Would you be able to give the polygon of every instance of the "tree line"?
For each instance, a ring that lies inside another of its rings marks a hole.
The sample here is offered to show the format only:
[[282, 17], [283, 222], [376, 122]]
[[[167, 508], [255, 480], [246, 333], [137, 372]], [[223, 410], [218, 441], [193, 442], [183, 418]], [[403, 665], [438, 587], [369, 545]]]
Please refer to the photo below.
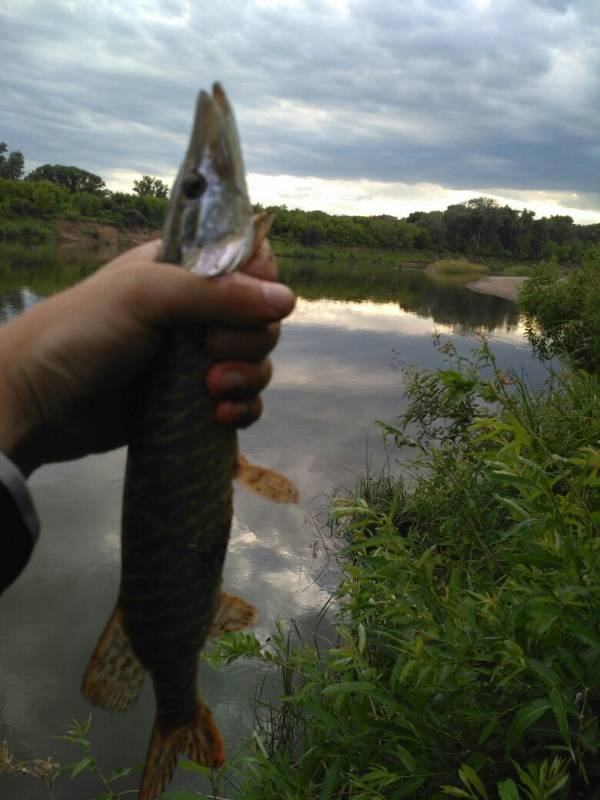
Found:
[[[31, 230], [34, 234], [40, 230], [35, 224], [59, 217], [75, 220], [84, 219], [125, 227], [140, 227], [157, 228], [162, 225], [165, 213], [169, 188], [164, 182], [155, 177], [145, 175], [133, 182], [133, 194], [110, 191], [100, 176], [75, 166], [43, 164], [24, 175], [24, 157], [20, 151], [8, 152], [7, 144], [0, 141], [0, 231], [5, 237], [16, 236]], [[21, 223], [26, 219], [34, 221], [34, 225]]]
[[479, 197], [464, 203], [450, 205], [445, 211], [413, 212], [403, 220], [387, 215], [365, 216], [331, 215], [321, 211], [290, 210], [285, 206], [271, 206], [263, 209], [274, 217], [272, 232], [273, 236], [311, 246], [323, 243], [382, 248], [413, 248], [438, 253], [460, 253], [478, 257], [492, 257], [535, 260], [547, 259], [579, 263], [591, 246], [600, 242], [600, 224], [577, 225], [569, 215], [558, 215], [536, 219], [536, 212], [526, 209], [518, 210], [499, 204], [491, 198]]
[[[537, 218], [535, 212], [527, 209], [517, 210], [486, 197], [478, 197], [465, 202], [448, 206], [445, 211], [414, 212], [402, 220], [390, 215], [366, 216], [328, 214], [322, 210], [306, 211], [279, 206], [255, 206], [255, 210], [264, 211], [273, 217], [272, 236], [283, 241], [313, 247], [323, 244], [393, 250], [408, 248], [440, 254], [459, 253], [477, 257], [493, 257], [532, 260], [553, 260], [563, 263], [580, 263], [590, 248], [600, 242], [600, 224], [577, 225], [568, 214]], [[6, 143], [0, 141], [0, 220], [12, 220], [25, 217], [46, 219], [59, 216], [75, 219], [85, 218], [126, 227], [161, 227], [166, 209], [168, 186], [158, 178], [146, 175], [133, 182], [133, 194], [109, 191], [100, 176], [74, 166], [43, 164], [24, 176], [24, 157], [20, 151], [9, 152]]]

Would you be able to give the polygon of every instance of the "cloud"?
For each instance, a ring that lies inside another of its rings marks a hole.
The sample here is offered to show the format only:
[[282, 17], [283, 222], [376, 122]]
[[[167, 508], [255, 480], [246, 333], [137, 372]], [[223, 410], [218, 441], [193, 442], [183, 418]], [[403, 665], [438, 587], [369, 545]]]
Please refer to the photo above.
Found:
[[556, 0], [507, 0], [500, 4], [476, 0], [394, 2], [295, 0], [222, 1], [218, 4], [198, 4], [185, 0], [100, 3], [7, 0], [0, 11], [0, 45], [4, 56], [0, 87], [0, 138], [24, 151], [29, 165], [46, 162], [74, 163], [104, 176], [149, 173], [168, 178], [174, 174], [186, 142], [196, 90], [218, 77], [225, 83], [237, 109], [249, 171], [260, 175], [390, 184], [442, 186], [445, 191], [576, 193], [598, 208], [597, 190], [600, 162], [596, 133], [600, 126], [599, 57], [595, 44], [600, 28], [600, 10], [594, 3]]

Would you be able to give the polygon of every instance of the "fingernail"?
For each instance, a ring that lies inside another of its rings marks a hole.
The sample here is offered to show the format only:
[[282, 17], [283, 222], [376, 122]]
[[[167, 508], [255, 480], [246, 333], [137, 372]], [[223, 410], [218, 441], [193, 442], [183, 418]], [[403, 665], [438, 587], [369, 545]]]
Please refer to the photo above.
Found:
[[294, 301], [294, 294], [288, 287], [283, 284], [269, 281], [262, 281], [261, 283], [263, 294], [265, 300], [272, 310], [279, 314], [283, 314], [288, 312], [292, 309]]
[[220, 387], [225, 390], [236, 389], [245, 386], [246, 382], [242, 373], [231, 371], [221, 373], [219, 380]]

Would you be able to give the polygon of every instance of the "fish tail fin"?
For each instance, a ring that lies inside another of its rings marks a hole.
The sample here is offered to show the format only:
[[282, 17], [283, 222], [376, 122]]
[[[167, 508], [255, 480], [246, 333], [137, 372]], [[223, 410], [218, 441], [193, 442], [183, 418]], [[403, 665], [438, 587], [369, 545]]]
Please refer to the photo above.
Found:
[[224, 761], [224, 745], [219, 731], [208, 708], [201, 699], [197, 699], [196, 718], [189, 725], [167, 731], [161, 730], [160, 720], [156, 720], [154, 725], [139, 793], [138, 800], [155, 800], [164, 790], [171, 780], [176, 769], [177, 757], [180, 753], [199, 764], [212, 767], [220, 767]]
[[85, 673], [82, 685], [82, 692], [93, 704], [106, 710], [121, 712], [129, 710], [137, 701], [144, 681], [145, 669], [133, 651], [122, 621], [122, 611], [117, 604], [99, 640]]

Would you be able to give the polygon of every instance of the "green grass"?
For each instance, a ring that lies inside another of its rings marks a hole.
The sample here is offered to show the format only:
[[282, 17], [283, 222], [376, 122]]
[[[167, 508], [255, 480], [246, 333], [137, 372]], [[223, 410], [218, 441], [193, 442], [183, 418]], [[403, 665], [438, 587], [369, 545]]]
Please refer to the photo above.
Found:
[[298, 243], [272, 237], [271, 242], [275, 255], [279, 258], [288, 258], [312, 260], [349, 262], [353, 263], [366, 262], [373, 264], [380, 264], [401, 265], [405, 263], [419, 263], [424, 265], [433, 260], [435, 256], [432, 252], [407, 248], [396, 250], [390, 250], [360, 246], [347, 246], [323, 244], [312, 246], [304, 246]]
[[488, 267], [484, 264], [472, 262], [465, 258], [448, 258], [436, 261], [428, 266], [427, 270], [433, 273], [455, 275], [485, 274], [489, 272]]

